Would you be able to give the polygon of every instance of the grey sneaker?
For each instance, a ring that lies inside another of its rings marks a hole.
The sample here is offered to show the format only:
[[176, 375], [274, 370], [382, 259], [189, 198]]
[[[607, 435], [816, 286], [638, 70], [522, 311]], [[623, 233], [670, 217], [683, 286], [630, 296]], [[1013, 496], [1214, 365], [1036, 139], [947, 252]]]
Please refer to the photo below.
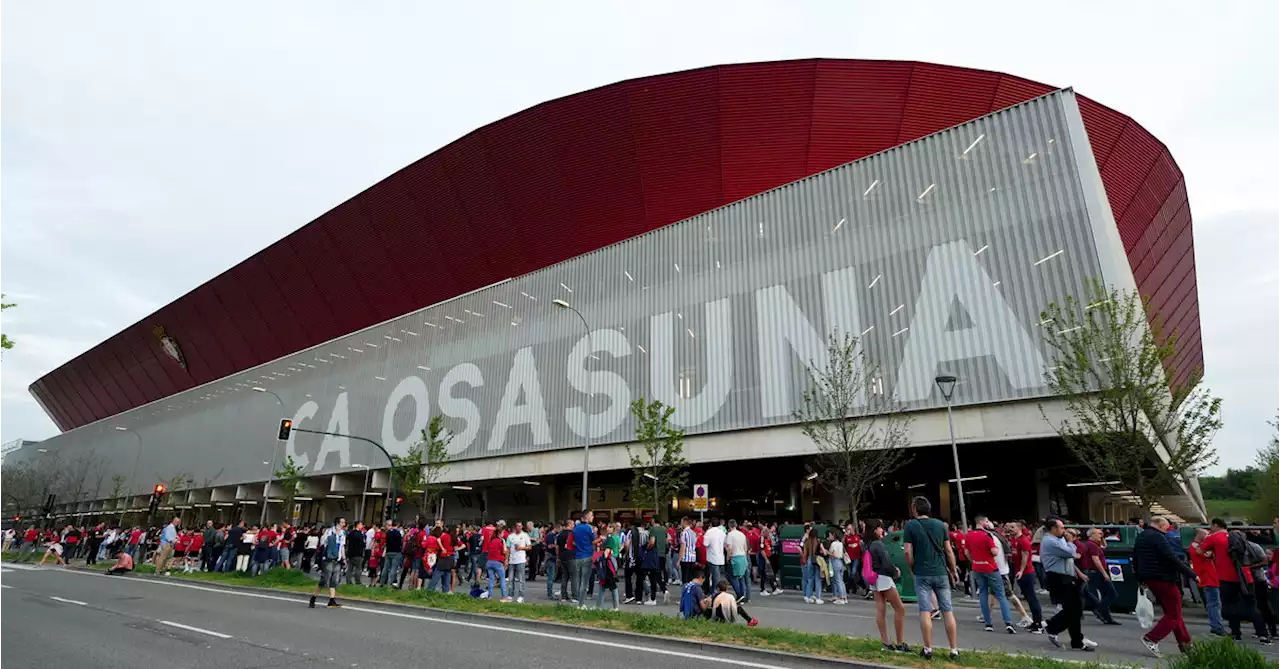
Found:
[[1157, 642], [1154, 642], [1143, 636], [1141, 640], [1143, 644], [1152, 655], [1158, 658], [1162, 657], [1162, 654], [1159, 649]]

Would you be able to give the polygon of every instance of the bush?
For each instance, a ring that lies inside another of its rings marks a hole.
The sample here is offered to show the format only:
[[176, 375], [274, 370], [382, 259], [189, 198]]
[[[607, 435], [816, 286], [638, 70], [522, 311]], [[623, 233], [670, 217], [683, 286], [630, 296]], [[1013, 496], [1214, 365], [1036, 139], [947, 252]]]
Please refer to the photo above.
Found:
[[1259, 652], [1246, 646], [1241, 645], [1226, 637], [1216, 638], [1217, 639], [1194, 642], [1186, 653], [1172, 658], [1165, 665], [1167, 669], [1266, 669], [1274, 666], [1274, 662], [1270, 662]]

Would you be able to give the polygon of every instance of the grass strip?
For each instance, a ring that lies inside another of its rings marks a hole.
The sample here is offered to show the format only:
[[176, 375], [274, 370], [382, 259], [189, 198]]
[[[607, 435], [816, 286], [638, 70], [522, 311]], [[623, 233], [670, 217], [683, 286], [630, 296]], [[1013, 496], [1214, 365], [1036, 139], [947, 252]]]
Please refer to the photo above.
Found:
[[[945, 649], [931, 662], [917, 656], [883, 652], [878, 639], [858, 638], [835, 634], [818, 634], [777, 627], [748, 627], [698, 620], [687, 621], [672, 616], [634, 612], [583, 610], [567, 605], [532, 603], [518, 604], [426, 591], [344, 585], [337, 589], [341, 599], [352, 601], [388, 602], [445, 611], [483, 614], [513, 618], [544, 621], [678, 639], [693, 639], [735, 646], [865, 661], [905, 667], [979, 667], [993, 669], [1061, 669], [1068, 667], [1095, 669], [1118, 666], [1093, 662], [1068, 662], [1057, 658], [992, 651], [965, 651], [958, 663], [945, 660]], [[273, 569], [254, 578], [243, 572], [218, 573], [173, 571], [170, 578], [235, 586], [255, 587], [295, 593], [314, 593], [316, 581], [297, 570]], [[138, 563], [135, 574], [154, 575], [154, 566]], [[105, 561], [86, 567], [105, 571], [113, 562]], [[0, 561], [14, 561], [16, 554], [0, 553]]]

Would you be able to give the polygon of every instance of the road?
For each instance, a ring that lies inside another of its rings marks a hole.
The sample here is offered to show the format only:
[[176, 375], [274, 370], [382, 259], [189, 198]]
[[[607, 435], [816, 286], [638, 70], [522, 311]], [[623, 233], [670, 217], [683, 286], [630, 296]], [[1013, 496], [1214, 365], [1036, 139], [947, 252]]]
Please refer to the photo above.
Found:
[[[307, 609], [303, 597], [230, 591], [186, 581], [139, 576], [119, 577], [59, 569], [19, 569], [7, 564], [0, 569], [0, 600], [5, 611], [2, 662], [22, 666], [82, 664], [98, 667], [144, 667], [176, 665], [187, 667], [401, 667], [425, 662], [485, 666], [516, 663], [526, 668], [585, 669], [607, 659], [612, 667], [649, 667], [686, 660], [706, 661], [705, 651], [669, 641], [646, 644], [642, 652], [617, 652], [635, 647], [631, 639], [603, 631], [575, 630], [572, 636], [524, 622], [479, 623], [360, 602], [339, 610]], [[1100, 644], [1099, 653], [1092, 656], [1054, 649], [1044, 635], [985, 633], [975, 618], [978, 606], [961, 598], [957, 603], [961, 647], [1156, 666], [1137, 638], [1141, 632], [1130, 616], [1121, 627], [1105, 627], [1090, 619], [1085, 622], [1085, 634]], [[876, 637], [873, 606], [860, 600], [845, 606], [804, 604], [796, 593], [756, 599], [747, 608], [766, 626], [782, 626], [814, 632]], [[718, 653], [712, 667], [807, 666], [803, 660], [780, 660], [744, 653]], [[920, 640], [916, 614], [908, 604], [907, 642], [918, 648]], [[655, 607], [623, 607], [635, 612], [674, 615], [674, 592], [671, 605]], [[546, 587], [541, 581], [528, 584], [532, 602], [542, 601]], [[1188, 620], [1193, 636], [1208, 635], [1203, 618]], [[946, 647], [940, 624], [935, 626], [935, 646]], [[1275, 648], [1262, 648], [1269, 658], [1276, 660]], [[1175, 651], [1170, 638], [1166, 651]]]
[[363, 603], [335, 610], [305, 607], [305, 597], [228, 591], [169, 579], [139, 576], [121, 577], [59, 569], [17, 569], [6, 565], [0, 572], [0, 604], [6, 612], [0, 633], [3, 649], [0, 665], [19, 667], [66, 666], [131, 669], [155, 667], [182, 667], [191, 669], [381, 667], [401, 668], [416, 666], [496, 667], [517, 666], [521, 669], [589, 669], [606, 665], [623, 669], [639, 669], [696, 663], [710, 667], [760, 669], [814, 666], [803, 660], [783, 657], [762, 659], [757, 653], [716, 650], [713, 655], [687, 644], [657, 640], [637, 648], [630, 638], [603, 631], [575, 629], [569, 634], [534, 624], [479, 623]]

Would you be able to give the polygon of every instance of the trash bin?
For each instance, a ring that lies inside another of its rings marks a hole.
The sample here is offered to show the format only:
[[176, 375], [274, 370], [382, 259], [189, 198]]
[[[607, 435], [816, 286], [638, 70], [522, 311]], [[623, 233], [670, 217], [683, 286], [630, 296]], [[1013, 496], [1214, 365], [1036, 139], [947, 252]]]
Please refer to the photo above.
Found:
[[[1095, 527], [1101, 529], [1106, 540], [1105, 561], [1117, 594], [1111, 608], [1113, 612], [1130, 613], [1136, 608], [1138, 582], [1133, 573], [1132, 560], [1134, 543], [1141, 528], [1133, 525], [1105, 525], [1079, 526], [1074, 525], [1066, 527], [1078, 529], [1084, 538], [1089, 529]], [[1083, 571], [1085, 565], [1076, 564]]]
[[900, 570], [901, 577], [897, 580], [897, 589], [902, 599], [907, 602], [917, 601], [914, 589], [914, 579], [905, 557], [904, 544], [904, 532], [896, 531], [887, 535], [882, 539], [893, 564]]
[[[781, 548], [780, 567], [778, 577], [780, 585], [783, 589], [789, 589], [800, 590], [802, 585], [802, 572], [800, 560], [800, 551], [805, 529], [803, 525], [791, 524], [782, 526], [779, 530], [779, 539]], [[818, 537], [825, 537], [828, 526], [824, 524], [812, 525], [813, 531], [818, 532]]]

